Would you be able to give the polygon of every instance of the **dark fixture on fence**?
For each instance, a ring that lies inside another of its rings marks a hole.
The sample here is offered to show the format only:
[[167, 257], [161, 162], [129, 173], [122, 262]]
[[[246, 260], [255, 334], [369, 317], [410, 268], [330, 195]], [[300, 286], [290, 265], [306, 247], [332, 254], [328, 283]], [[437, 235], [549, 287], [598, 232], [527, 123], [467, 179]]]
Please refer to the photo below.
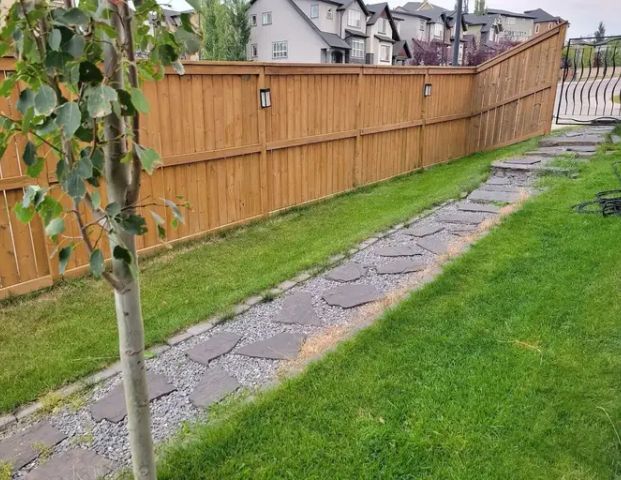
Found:
[[261, 108], [266, 108], [271, 107], [271, 92], [269, 88], [264, 88], [266, 89], [260, 89], [260, 102]]
[[427, 84], [424, 85], [424, 96], [427, 97], [431, 95], [432, 91], [432, 84], [427, 83]]

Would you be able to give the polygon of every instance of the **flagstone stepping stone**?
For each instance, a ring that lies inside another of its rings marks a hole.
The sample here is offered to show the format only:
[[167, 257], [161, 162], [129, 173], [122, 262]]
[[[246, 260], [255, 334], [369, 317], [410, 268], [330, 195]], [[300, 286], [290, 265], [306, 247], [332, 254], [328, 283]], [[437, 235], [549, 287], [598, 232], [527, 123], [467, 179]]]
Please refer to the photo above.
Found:
[[240, 348], [235, 353], [241, 355], [253, 357], [280, 360], [287, 360], [294, 359], [297, 355], [305, 339], [305, 334], [283, 332], [265, 340], [258, 341]]
[[238, 389], [241, 385], [236, 378], [232, 376], [225, 370], [221, 367], [217, 366], [208, 369], [194, 390], [190, 395], [190, 400], [197, 408], [204, 408], [212, 404], [220, 401], [233, 392]]
[[487, 184], [494, 185], [508, 185], [510, 182], [508, 178], [500, 177], [492, 177], [487, 180]]
[[[90, 408], [91, 414], [94, 420], [98, 422], [104, 419], [114, 423], [119, 423], [124, 419], [127, 413], [125, 402], [123, 384], [121, 383], [112, 389], [109, 394], [93, 404]], [[149, 396], [149, 401], [159, 398], [168, 394], [177, 389], [162, 375], [149, 372], [147, 375], [147, 381]]]
[[523, 190], [523, 188], [514, 186], [504, 185], [497, 185], [483, 184], [480, 188], [483, 190], [491, 191], [512, 192], [519, 192]]
[[612, 143], [617, 144], [621, 143], [621, 136], [617, 135], [612, 135], [611, 137]]
[[485, 218], [483, 214], [474, 212], [468, 212], [458, 211], [440, 215], [439, 220], [446, 223], [469, 224], [478, 224], [482, 222]]
[[417, 237], [423, 237], [431, 235], [439, 232], [445, 229], [444, 227], [436, 224], [427, 224], [413, 227], [403, 230], [405, 234]]
[[206, 365], [212, 360], [232, 350], [242, 337], [241, 334], [230, 332], [220, 332], [222, 333], [217, 333], [204, 342], [197, 345], [187, 352], [188, 357], [194, 361], [204, 365]]
[[401, 259], [390, 260], [380, 264], [376, 268], [378, 274], [403, 274], [421, 271], [425, 269], [426, 265], [419, 260], [405, 259]]
[[382, 295], [376, 288], [370, 285], [359, 284], [357, 285], [344, 285], [331, 290], [323, 294], [323, 298], [329, 305], [344, 308], [351, 308], [375, 301], [380, 299]]
[[316, 313], [312, 303], [312, 294], [301, 292], [289, 296], [284, 299], [282, 309], [273, 320], [278, 323], [290, 324], [313, 325], [317, 326], [322, 324]]
[[492, 202], [511, 203], [517, 201], [520, 197], [520, 193], [516, 192], [498, 192], [485, 190], [481, 189], [477, 189], [469, 195], [468, 199], [474, 202]]
[[526, 156], [549, 157], [555, 157], [571, 153], [578, 157], [590, 157], [596, 152], [596, 148], [592, 147], [542, 147], [535, 151], [525, 153]]
[[599, 144], [602, 140], [601, 135], [582, 135], [570, 137], [566, 135], [565, 136], [551, 137], [542, 139], [539, 143], [540, 146], [545, 147], [570, 146], [591, 146]]
[[523, 157], [521, 158], [514, 158], [506, 159], [505, 158], [504, 163], [510, 164], [529, 165], [540, 163], [541, 160], [535, 157]]
[[378, 249], [376, 253], [380, 256], [385, 257], [389, 257], [412, 256], [420, 255], [423, 253], [415, 247], [404, 245], [398, 245], [396, 246], [391, 246], [385, 247]]
[[417, 244], [421, 247], [437, 255], [443, 255], [448, 253], [448, 248], [449, 246], [447, 241], [437, 236], [430, 236], [432, 237], [427, 237], [417, 240]]
[[349, 262], [333, 269], [326, 274], [325, 277], [327, 279], [339, 282], [349, 282], [357, 280], [363, 276], [365, 272], [364, 268], [360, 265], [354, 262]]
[[6, 463], [12, 466], [15, 470], [19, 470], [37, 458], [38, 458], [42, 450], [49, 449], [68, 437], [45, 420], [35, 424], [26, 430], [18, 433], [0, 442], [0, 463]]
[[25, 477], [25, 480], [97, 480], [103, 477], [112, 471], [114, 463], [90, 450], [76, 448], [66, 451], [59, 455], [54, 457], [42, 465], [36, 468]]
[[458, 210], [467, 211], [488, 213], [500, 213], [500, 207], [490, 204], [477, 203], [469, 202], [464, 202], [457, 205]]

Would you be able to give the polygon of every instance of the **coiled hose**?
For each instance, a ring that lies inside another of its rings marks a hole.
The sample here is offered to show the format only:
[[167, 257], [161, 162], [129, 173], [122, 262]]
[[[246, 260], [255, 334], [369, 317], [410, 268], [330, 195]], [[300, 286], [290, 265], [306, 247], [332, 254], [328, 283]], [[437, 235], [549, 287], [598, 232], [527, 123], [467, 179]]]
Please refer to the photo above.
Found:
[[[617, 215], [621, 216], [621, 189], [613, 189], [615, 190], [610, 190], [598, 192], [594, 200], [583, 202], [573, 207], [576, 212], [581, 213], [597, 214], [601, 213], [604, 217], [612, 215]], [[621, 160], [613, 163], [612, 168], [615, 175], [621, 184], [621, 168], [620, 170]]]

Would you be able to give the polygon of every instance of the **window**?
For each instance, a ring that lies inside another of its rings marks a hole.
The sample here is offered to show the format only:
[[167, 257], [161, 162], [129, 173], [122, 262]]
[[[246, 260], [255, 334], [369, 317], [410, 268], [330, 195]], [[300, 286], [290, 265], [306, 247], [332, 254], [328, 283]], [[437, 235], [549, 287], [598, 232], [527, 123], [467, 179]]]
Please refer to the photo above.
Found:
[[252, 27], [257, 26], [257, 15], [251, 15], [250, 18], [250, 24]]
[[354, 27], [361, 28], [362, 25], [361, 20], [361, 12], [357, 10], [349, 10], [348, 15], [348, 26]]
[[272, 12], [263, 12], [262, 15], [262, 25], [271, 25], [272, 23]]
[[537, 23], [535, 26], [535, 32], [536, 34], [539, 33], [540, 27], [539, 23], [538, 25]]
[[311, 4], [310, 9], [310, 18], [314, 19], [319, 17], [319, 5], [317, 4]]
[[434, 36], [437, 37], [442, 37], [443, 35], [443, 28], [442, 24], [438, 23], [435, 23], [434, 26]]
[[329, 20], [333, 20], [333, 9], [331, 8], [330, 7], [327, 11], [326, 18]]
[[252, 44], [250, 45], [249, 54], [250, 58], [257, 58], [258, 56], [258, 44]]
[[385, 45], [381, 45], [380, 50], [380, 60], [383, 62], [390, 62], [391, 60], [390, 46]]
[[288, 59], [288, 45], [287, 41], [277, 41], [272, 43], [272, 59]]
[[352, 39], [351, 44], [352, 49], [351, 52], [351, 56], [355, 58], [364, 58], [365, 52], [365, 44], [364, 40], [358, 39]]
[[384, 34], [386, 33], [387, 23], [386, 19], [380, 17], [378, 27], [378, 31], [380, 34]]

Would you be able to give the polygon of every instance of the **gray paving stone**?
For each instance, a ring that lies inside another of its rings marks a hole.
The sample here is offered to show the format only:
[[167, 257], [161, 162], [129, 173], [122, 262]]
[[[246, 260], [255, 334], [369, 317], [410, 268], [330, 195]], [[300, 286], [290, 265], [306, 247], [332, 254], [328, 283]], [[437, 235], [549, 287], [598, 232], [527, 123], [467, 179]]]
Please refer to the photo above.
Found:
[[90, 450], [76, 448], [64, 452], [59, 455], [54, 457], [47, 462], [31, 471], [25, 478], [25, 480], [96, 480], [101, 478], [112, 471], [114, 463]]
[[492, 213], [500, 213], [500, 207], [490, 204], [477, 203], [469, 202], [463, 202], [457, 205], [458, 210], [475, 212]]
[[482, 222], [485, 218], [483, 214], [475, 212], [458, 211], [456, 212], [446, 213], [439, 216], [439, 221], [446, 223], [469, 224], [478, 224]]
[[[95, 421], [100, 421], [104, 419], [114, 423], [118, 423], [124, 419], [127, 413], [125, 402], [123, 384], [121, 383], [112, 389], [109, 394], [93, 404], [90, 408], [91, 415]], [[177, 389], [163, 376], [150, 372], [146, 374], [150, 401], [166, 395]]]
[[493, 185], [506, 185], [510, 184], [510, 182], [508, 178], [502, 177], [490, 177], [487, 181], [488, 184]]
[[437, 236], [430, 236], [432, 237], [427, 237], [417, 240], [418, 245], [423, 248], [437, 255], [445, 255], [448, 251], [448, 242], [445, 240]]
[[203, 408], [220, 401], [233, 392], [238, 389], [241, 385], [237, 380], [221, 367], [217, 366], [208, 369], [194, 390], [189, 396], [190, 400], [196, 407]]
[[503, 162], [509, 164], [530, 165], [542, 162], [541, 161], [541, 160], [536, 157], [521, 157], [519, 158], [514, 158], [504, 159]]
[[395, 246], [389, 246], [378, 249], [376, 253], [383, 257], [390, 257], [413, 256], [420, 255], [423, 253], [415, 247], [404, 245], [397, 245]]
[[16, 417], [12, 414], [7, 414], [9, 415], [4, 415], [0, 417], [0, 432], [2, 432], [15, 424], [17, 421]]
[[519, 192], [523, 190], [523, 188], [516, 186], [503, 185], [499, 185], [481, 184], [480, 189], [489, 191], [512, 192]]
[[517, 201], [520, 197], [520, 193], [516, 192], [497, 192], [478, 189], [469, 194], [468, 199], [474, 202], [492, 202], [511, 203]]
[[612, 135], [611, 137], [612, 143], [617, 144], [621, 143], [621, 136], [617, 135]]
[[321, 321], [316, 313], [312, 303], [312, 295], [304, 292], [299, 292], [286, 297], [283, 302], [283, 306], [281, 310], [274, 319], [275, 322], [289, 324], [314, 325], [321, 325]]
[[528, 152], [524, 155], [528, 156], [549, 157], [555, 157], [571, 153], [575, 153], [575, 156], [584, 158], [589, 157], [597, 150], [592, 147], [543, 147], [531, 152]]
[[246, 356], [271, 359], [280, 360], [287, 360], [294, 359], [297, 355], [305, 339], [305, 335], [296, 333], [292, 333], [284, 332], [276, 335], [270, 338], [253, 343], [240, 348], [234, 353]]
[[362, 277], [365, 272], [364, 268], [360, 265], [354, 262], [349, 262], [335, 268], [326, 273], [325, 278], [335, 281], [340, 282], [347, 282], [354, 281]]
[[566, 135], [562, 136], [544, 138], [539, 143], [540, 146], [545, 147], [570, 146], [595, 146], [602, 142], [603, 138], [599, 135], [586, 135], [582, 135], [570, 137]]
[[443, 226], [435, 224], [426, 224], [409, 228], [403, 231], [403, 233], [416, 237], [423, 237], [431, 235], [440, 232], [445, 228]]
[[416, 272], [424, 270], [427, 266], [419, 260], [405, 259], [396, 259], [394, 260], [390, 260], [379, 264], [376, 268], [378, 274], [402, 274]]
[[26, 430], [15, 434], [0, 442], [0, 463], [7, 463], [12, 466], [15, 470], [19, 470], [37, 458], [40, 454], [42, 449], [47, 449], [56, 445], [66, 438], [66, 435], [54, 427], [47, 421], [43, 421], [35, 424]]
[[382, 295], [374, 286], [362, 284], [364, 285], [344, 285], [328, 291], [323, 294], [323, 298], [329, 305], [344, 308], [351, 308], [375, 301], [380, 299]]
[[232, 350], [242, 337], [241, 334], [230, 332], [222, 332], [220, 333], [216, 333], [204, 342], [197, 345], [187, 352], [188, 357], [194, 361], [206, 365], [212, 360]]

